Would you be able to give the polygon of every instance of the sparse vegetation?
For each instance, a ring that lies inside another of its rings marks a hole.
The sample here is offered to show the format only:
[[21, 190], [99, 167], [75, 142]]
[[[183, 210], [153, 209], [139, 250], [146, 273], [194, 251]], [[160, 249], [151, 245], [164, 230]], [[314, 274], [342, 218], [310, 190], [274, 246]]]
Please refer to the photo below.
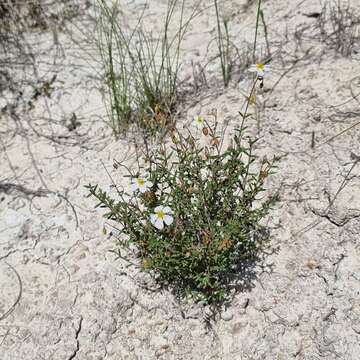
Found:
[[227, 87], [231, 78], [232, 68], [233, 68], [232, 49], [232, 44], [230, 40], [229, 27], [229, 23], [230, 19], [226, 16], [221, 16], [217, 0], [214, 0], [214, 4], [215, 8], [217, 24], [217, 40], [216, 38], [219, 53], [221, 69], [224, 86]]
[[344, 56], [349, 56], [355, 52], [353, 51], [360, 51], [360, 49], [358, 45], [360, 41], [360, 14], [357, 14], [355, 10], [351, 7], [350, 2], [338, 0], [339, 1], [333, 1], [325, 2], [319, 15], [317, 25], [320, 31], [320, 39], [335, 51]]
[[221, 7], [222, 4], [215, 0], [214, 1], [214, 5], [216, 17], [216, 34], [217, 32], [216, 42], [218, 50], [218, 56], [220, 60], [221, 73], [224, 87], [227, 87], [235, 73], [240, 73], [240, 78], [244, 78], [244, 73], [252, 62], [256, 62], [257, 58], [256, 57], [259, 52], [257, 48], [258, 38], [260, 26], [260, 19], [262, 24], [266, 43], [266, 58], [270, 59], [271, 55], [267, 29], [264, 14], [261, 8], [261, 1], [258, 1], [257, 8], [257, 15], [255, 31], [255, 37], [253, 43], [242, 42], [241, 47], [237, 47], [231, 38], [230, 29], [231, 15], [225, 12]]
[[[359, 357], [360, 311], [359, 293], [360, 165], [360, 93], [358, 17], [360, 2], [355, 0], [277, 1], [246, 0], [232, 1], [200, 1], [166, 0], [0, 0], [0, 12], [0, 342], [0, 360], [67, 359], [291, 359], [355, 359]], [[103, 60], [99, 54], [99, 34]]]
[[[138, 158], [139, 169], [135, 173], [119, 162], [115, 167], [123, 167], [126, 171], [132, 193], [112, 183], [117, 192], [115, 199], [96, 185], [87, 185], [90, 195], [96, 198], [99, 206], [107, 209], [106, 218], [115, 222], [119, 230], [117, 255], [130, 261], [128, 253], [123, 254], [122, 249], [136, 248], [144, 270], [158, 274], [160, 283], [168, 282], [178, 294], [189, 294], [208, 303], [220, 302], [226, 298], [233, 274], [243, 261], [254, 257], [262, 247], [262, 238], [256, 235], [259, 231], [261, 219], [267, 214], [277, 197], [271, 196], [266, 200], [259, 197], [264, 190], [264, 182], [274, 168], [275, 159], [269, 160], [265, 157], [260, 162], [253, 152], [256, 141], [246, 136], [245, 123], [249, 116], [248, 109], [254, 98], [257, 84], [262, 86], [265, 73], [271, 69], [268, 64], [256, 63], [249, 70], [254, 72], [254, 81], [241, 116], [241, 124], [231, 136], [230, 144], [225, 146], [225, 129], [218, 131], [219, 125], [216, 113], [210, 121], [199, 115], [193, 121], [199, 132], [194, 136], [194, 129], [186, 128], [185, 134], [172, 126], [172, 147], [161, 144], [152, 152], [147, 145], [143, 160]], [[101, 23], [103, 57], [107, 62], [113, 113], [117, 117], [114, 124], [116, 132], [131, 122], [135, 112], [141, 122], [152, 113], [156, 114], [158, 108], [170, 110], [175, 98], [179, 48], [185, 27], [180, 23], [175, 53], [176, 65], [173, 70], [167, 31], [177, 1], [170, 2], [165, 23], [165, 34], [161, 40], [162, 60], [160, 69], [156, 63], [155, 52], [141, 27], [135, 29], [129, 39], [118, 25], [114, 11], [102, 4], [102, 22], [107, 21], [111, 26]], [[225, 87], [230, 79], [229, 48], [230, 44], [227, 21], [223, 24], [226, 37], [223, 43], [217, 0], [215, 2], [218, 30], [218, 41]], [[255, 54], [261, 6], [259, 0], [253, 55]], [[138, 45], [132, 46], [132, 38], [139, 38]], [[114, 40], [118, 56], [113, 55]], [[126, 69], [130, 60], [132, 74]], [[200, 143], [200, 134], [207, 144]]]
[[36, 63], [36, 56], [34, 53], [34, 44], [28, 36], [48, 31], [52, 36], [54, 40], [54, 45], [58, 47], [58, 31], [60, 31], [65, 21], [71, 20], [78, 15], [78, 7], [69, 0], [63, 0], [60, 2], [55, 2], [44, 0], [34, 0], [30, 1], [14, 0], [6, 0], [1, 2], [0, 7], [0, 81], [0, 92], [6, 88], [13, 89], [22, 89], [28, 85], [33, 86], [32, 80], [27, 82], [26, 76], [21, 76], [28, 71], [32, 71], [37, 78], [38, 76], [38, 69]]
[[[111, 127], [116, 135], [120, 134], [130, 126], [134, 124], [151, 131], [168, 123], [177, 100], [177, 93], [178, 75], [180, 64], [180, 49], [182, 41], [189, 25], [197, 10], [197, 5], [187, 19], [184, 14], [185, 6], [185, 1], [171, 0], [168, 3], [161, 33], [156, 35], [146, 30], [142, 21], [143, 13], [139, 16], [138, 23], [132, 28], [126, 29], [124, 18], [121, 13], [120, 3], [116, 1], [109, 7], [104, 0], [98, 0], [99, 17], [98, 27], [99, 31], [100, 48], [106, 74], [106, 83], [109, 95], [109, 113], [111, 121]], [[174, 24], [176, 17], [177, 21], [175, 35], [171, 34], [170, 25]]]

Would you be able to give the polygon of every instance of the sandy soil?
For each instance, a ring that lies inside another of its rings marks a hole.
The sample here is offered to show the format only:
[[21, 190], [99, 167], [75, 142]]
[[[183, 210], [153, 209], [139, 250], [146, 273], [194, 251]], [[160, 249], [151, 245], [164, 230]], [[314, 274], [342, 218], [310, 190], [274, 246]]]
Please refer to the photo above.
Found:
[[[158, 289], [152, 279], [114, 258], [112, 237], [102, 235], [103, 220], [83, 186], [91, 182], [109, 188], [110, 182], [103, 168], [103, 163], [116, 180], [124, 183], [123, 172], [112, 167], [114, 158], [133, 167], [136, 159], [132, 138], [115, 141], [105, 123], [103, 75], [95, 44], [93, 9], [86, 1], [74, 1], [76, 16], [63, 22], [61, 31], [35, 30], [23, 36], [33, 57], [29, 65], [8, 67], [14, 87], [2, 88], [0, 132], [0, 358], [4, 360], [197, 359], [334, 359], [357, 360], [360, 352], [360, 126], [335, 136], [359, 121], [360, 63], [360, 43], [354, 44], [352, 54], [347, 57], [337, 54], [331, 43], [321, 39], [316, 17], [310, 15], [321, 11], [320, 3], [308, 0], [282, 1], [264, 1], [263, 9], [267, 22], [272, 60], [272, 69], [257, 100], [256, 117], [249, 125], [252, 132], [260, 136], [259, 154], [281, 154], [279, 169], [269, 185], [270, 191], [280, 191], [281, 201], [267, 221], [272, 240], [272, 250], [253, 270], [247, 280], [248, 288], [236, 295], [232, 303], [215, 319], [210, 318], [209, 309], [198, 304], [192, 305], [180, 304], [168, 290]], [[185, 92], [179, 108], [178, 124], [189, 122], [193, 115], [217, 109], [220, 120], [236, 125], [237, 115], [250, 84], [250, 78], [245, 71], [238, 71], [228, 89], [222, 87], [218, 62], [214, 60], [205, 67], [206, 82], [193, 71], [216, 55], [216, 47], [207, 45], [215, 35], [215, 12], [204, 4], [202, 13], [194, 21], [184, 43], [182, 75]], [[245, 41], [251, 42], [256, 10], [255, 2], [229, 0], [222, 3], [231, 21], [231, 35], [246, 59]], [[154, 0], [150, 5], [147, 23], [157, 29], [167, 2]], [[125, 8], [131, 18], [142, 3], [129, 1]], [[360, 3], [353, 1], [354, 10], [360, 11]], [[72, 129], [74, 121], [81, 124]]]

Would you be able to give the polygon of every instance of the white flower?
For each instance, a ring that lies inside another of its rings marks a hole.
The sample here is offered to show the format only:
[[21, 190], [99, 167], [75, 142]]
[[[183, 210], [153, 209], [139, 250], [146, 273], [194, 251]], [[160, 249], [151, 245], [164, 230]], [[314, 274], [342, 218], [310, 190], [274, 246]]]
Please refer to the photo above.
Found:
[[139, 177], [131, 180], [131, 189], [134, 193], [134, 191], [138, 190], [142, 193], [144, 193], [147, 191], [153, 186], [152, 182], [147, 180], [146, 178]]
[[256, 72], [258, 77], [263, 77], [265, 72], [271, 71], [270, 70], [270, 65], [259, 63], [255, 64], [252, 64], [248, 70], [251, 72]]
[[204, 119], [202, 116], [195, 116], [194, 119], [195, 126], [201, 129], [204, 128], [205, 124]]
[[171, 208], [168, 206], [157, 206], [154, 210], [155, 213], [150, 215], [150, 218], [151, 222], [157, 229], [162, 230], [164, 227], [164, 222], [166, 225], [170, 225], [173, 221], [173, 217], [171, 216], [172, 212]]

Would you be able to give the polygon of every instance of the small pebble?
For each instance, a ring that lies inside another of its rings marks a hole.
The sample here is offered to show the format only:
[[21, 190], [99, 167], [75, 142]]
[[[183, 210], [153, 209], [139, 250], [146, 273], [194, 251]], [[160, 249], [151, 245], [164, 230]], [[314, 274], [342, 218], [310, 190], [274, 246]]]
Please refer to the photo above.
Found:
[[225, 321], [230, 321], [233, 317], [233, 313], [229, 311], [226, 311], [221, 314], [221, 318]]

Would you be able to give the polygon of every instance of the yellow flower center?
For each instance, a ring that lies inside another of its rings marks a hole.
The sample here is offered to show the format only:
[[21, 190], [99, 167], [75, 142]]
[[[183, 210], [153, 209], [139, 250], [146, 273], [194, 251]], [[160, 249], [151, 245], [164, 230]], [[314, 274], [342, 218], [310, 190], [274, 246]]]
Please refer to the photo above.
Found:
[[138, 177], [137, 182], [139, 186], [143, 186], [145, 184], [145, 180], [143, 178], [139, 178]]
[[256, 63], [256, 68], [259, 70], [264, 70], [264, 64], [260, 63], [259, 63], [257, 65]]
[[196, 119], [197, 123], [202, 124], [204, 121], [204, 119], [200, 116], [199, 115]]
[[156, 213], [157, 218], [163, 220], [166, 214], [161, 210], [157, 212]]

